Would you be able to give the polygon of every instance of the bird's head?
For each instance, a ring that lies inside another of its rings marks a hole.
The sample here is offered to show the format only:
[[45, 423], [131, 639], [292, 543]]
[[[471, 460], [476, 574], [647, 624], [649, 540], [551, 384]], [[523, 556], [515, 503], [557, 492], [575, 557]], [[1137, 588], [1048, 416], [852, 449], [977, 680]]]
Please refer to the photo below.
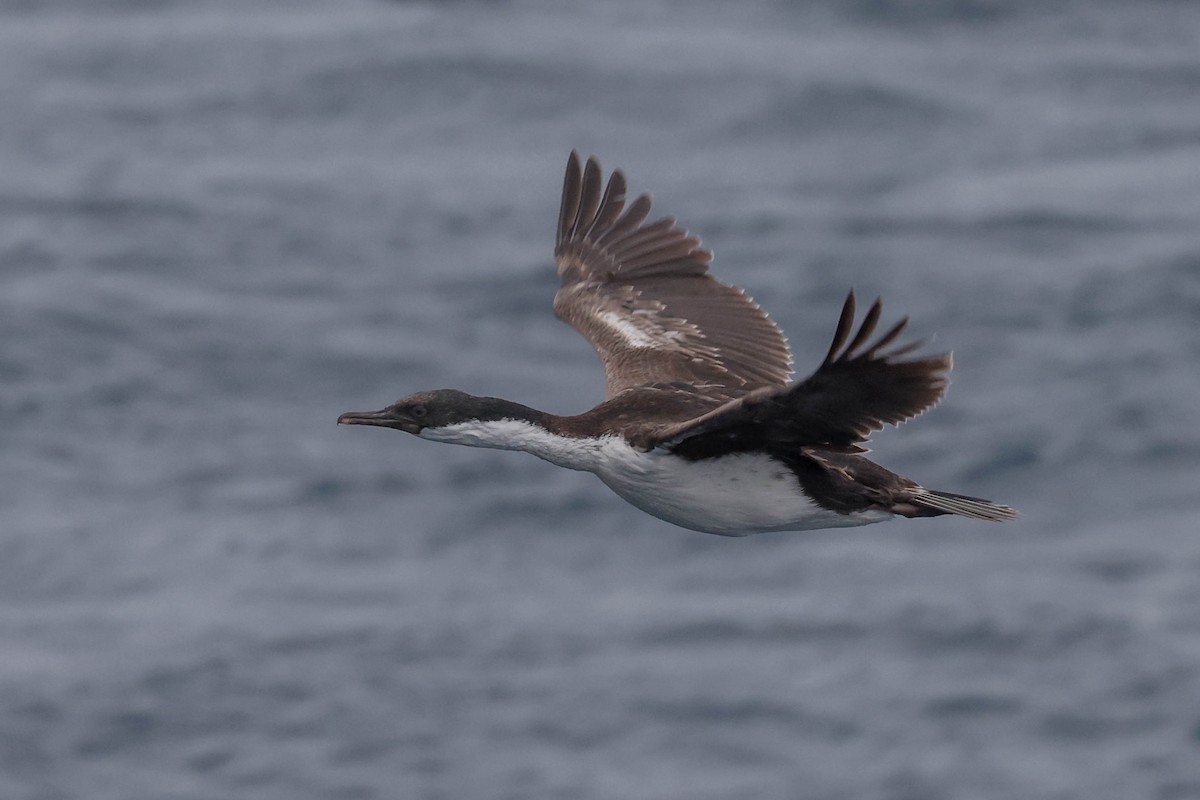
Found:
[[418, 435], [427, 428], [437, 428], [480, 419], [484, 399], [454, 389], [440, 389], [415, 393], [402, 398], [382, 410], [371, 412], [346, 412], [338, 417], [338, 424], [375, 426], [391, 428]]

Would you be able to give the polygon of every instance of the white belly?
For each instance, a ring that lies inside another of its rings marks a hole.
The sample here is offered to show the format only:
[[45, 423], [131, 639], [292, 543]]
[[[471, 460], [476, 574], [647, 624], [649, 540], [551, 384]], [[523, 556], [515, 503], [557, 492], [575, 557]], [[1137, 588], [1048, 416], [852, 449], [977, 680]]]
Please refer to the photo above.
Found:
[[628, 502], [645, 512], [684, 528], [726, 536], [742, 536], [762, 532], [859, 526], [892, 518], [891, 512], [875, 510], [845, 514], [821, 508], [802, 492], [798, 478], [784, 464], [763, 454], [741, 454], [691, 462], [657, 451], [642, 453], [622, 444], [621, 458], [606, 459], [593, 471], [615, 492]]

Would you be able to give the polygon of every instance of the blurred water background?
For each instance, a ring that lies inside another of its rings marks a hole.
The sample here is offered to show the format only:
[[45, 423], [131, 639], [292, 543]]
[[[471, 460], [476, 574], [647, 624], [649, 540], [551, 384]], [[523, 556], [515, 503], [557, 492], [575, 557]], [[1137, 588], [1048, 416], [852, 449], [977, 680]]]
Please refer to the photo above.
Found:
[[[0, 796], [6, 800], [406, 798], [778, 798], [1179, 800], [1200, 797], [1200, 4], [941, 0], [511, 2], [8, 0], [0, 8]], [[944, 518], [733, 541], [675, 529], [626, 506], [593, 478], [516, 454], [434, 445], [387, 431], [336, 428], [338, 412], [380, 407], [417, 388], [456, 387], [567, 414], [588, 408], [602, 396], [602, 373], [586, 342], [552, 317], [552, 236], [563, 164], [571, 148], [598, 155], [714, 248], [718, 276], [748, 288], [790, 335], [801, 374], [820, 360], [848, 287], [956, 353], [954, 387], [936, 413], [874, 439], [878, 460], [931, 486], [1009, 501], [1025, 514], [1007, 527]]]

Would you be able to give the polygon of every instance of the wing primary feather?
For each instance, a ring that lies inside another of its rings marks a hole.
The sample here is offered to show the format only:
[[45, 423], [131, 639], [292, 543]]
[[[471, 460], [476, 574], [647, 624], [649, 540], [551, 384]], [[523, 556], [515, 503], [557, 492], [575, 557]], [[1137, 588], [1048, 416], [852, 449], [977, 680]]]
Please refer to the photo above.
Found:
[[863, 345], [876, 328], [882, 309], [881, 302], [878, 298], [872, 305], [852, 341], [843, 351], [841, 358], [851, 358], [856, 350]]
[[579, 237], [581, 229], [593, 220], [599, 208], [602, 191], [601, 185], [602, 179], [601, 167], [595, 158], [591, 156], [586, 163], [583, 174], [579, 205], [571, 230], [572, 238]]
[[646, 243], [657, 239], [670, 230], [675, 221], [673, 217], [665, 217], [621, 236], [605, 241], [605, 248], [614, 251], [619, 250], [622, 257], [640, 247]]
[[608, 231], [604, 232], [595, 240], [597, 245], [609, 246], [636, 232], [648, 216], [651, 209], [651, 197], [643, 192], [625, 210], [623, 214], [613, 223]]
[[568, 239], [578, 213], [581, 184], [580, 160], [577, 151], [572, 150], [569, 157], [565, 173], [558, 225], [556, 247]]
[[849, 335], [854, 321], [856, 300], [852, 289], [848, 295], [844, 304], [830, 348], [822, 364], [824, 366], [831, 364], [835, 359], [839, 351]]
[[610, 177], [599, 205], [599, 209], [583, 237], [586, 240], [595, 242], [594, 235], [598, 230], [602, 235], [619, 216], [624, 206], [626, 190], [626, 183], [623, 173], [617, 169]]
[[628, 250], [622, 249], [622, 261], [630, 267], [636, 262], [648, 259], [668, 260], [684, 256], [698, 247], [699, 241], [693, 237], [671, 237], [664, 237], [660, 240], [647, 242], [635, 249]]
[[[889, 359], [895, 359], [915, 351], [924, 346], [927, 342], [924, 340], [915, 340], [896, 348], [889, 352], [886, 357]], [[945, 356], [949, 357], [949, 352]]]
[[[896, 339], [907, 326], [909, 319], [906, 315], [894, 325], [871, 346], [861, 357], [872, 359], [884, 348]], [[923, 343], [918, 341], [887, 354], [886, 358], [891, 358], [909, 352]]]
[[694, 250], [684, 257], [672, 260], [665, 260], [653, 259], [648, 262], [637, 264], [623, 264], [623, 270], [620, 274], [631, 279], [650, 279], [658, 277], [695, 277], [704, 275], [707, 270], [707, 265], [711, 259], [709, 252], [704, 250]]

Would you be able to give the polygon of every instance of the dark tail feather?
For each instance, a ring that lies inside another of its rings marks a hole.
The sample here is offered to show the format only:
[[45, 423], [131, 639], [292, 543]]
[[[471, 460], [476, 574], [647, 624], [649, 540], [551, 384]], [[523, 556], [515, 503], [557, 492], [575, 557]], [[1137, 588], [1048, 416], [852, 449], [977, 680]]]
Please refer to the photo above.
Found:
[[[980, 498], [919, 488], [913, 491], [894, 511], [905, 516], [927, 516], [939, 514], [954, 514], [974, 519], [1000, 522], [1015, 519], [1019, 514], [1015, 509]], [[902, 509], [904, 505], [917, 507], [911, 510]]]

